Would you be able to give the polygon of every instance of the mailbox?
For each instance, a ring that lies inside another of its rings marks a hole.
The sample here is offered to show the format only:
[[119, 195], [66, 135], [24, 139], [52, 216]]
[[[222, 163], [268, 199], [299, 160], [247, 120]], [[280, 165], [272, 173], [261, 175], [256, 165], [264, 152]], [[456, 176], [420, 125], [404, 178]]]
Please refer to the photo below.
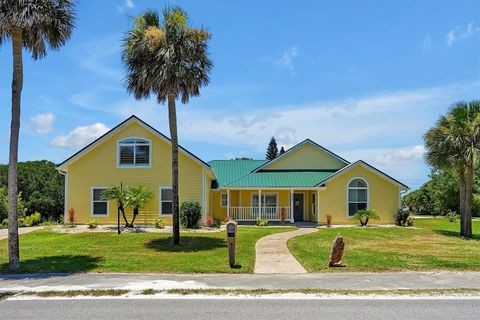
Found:
[[229, 255], [229, 264], [232, 268], [235, 264], [235, 248], [236, 244], [237, 226], [237, 222], [230, 220], [226, 225], [227, 238]]

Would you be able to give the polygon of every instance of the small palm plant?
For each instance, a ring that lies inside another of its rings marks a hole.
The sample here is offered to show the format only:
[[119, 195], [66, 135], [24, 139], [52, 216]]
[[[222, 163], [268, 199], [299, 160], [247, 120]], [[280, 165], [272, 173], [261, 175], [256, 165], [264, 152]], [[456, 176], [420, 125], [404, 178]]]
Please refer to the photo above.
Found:
[[373, 210], [365, 209], [361, 209], [363, 210], [359, 210], [354, 214], [353, 218], [356, 219], [360, 222], [361, 226], [367, 226], [368, 223], [370, 219], [375, 220], [381, 219], [380, 218], [377, 213]]
[[119, 218], [121, 212], [125, 222], [125, 226], [128, 227], [129, 225], [127, 218], [125, 214], [126, 194], [126, 190], [123, 186], [123, 182], [119, 186], [115, 186], [107, 188], [102, 194], [102, 198], [106, 200], [111, 200], [116, 201], [117, 205], [117, 212]]
[[126, 206], [133, 208], [133, 215], [132, 222], [128, 224], [128, 227], [133, 227], [135, 220], [139, 213], [139, 210], [145, 206], [153, 197], [153, 193], [147, 186], [140, 185], [136, 186], [128, 186], [126, 193]]

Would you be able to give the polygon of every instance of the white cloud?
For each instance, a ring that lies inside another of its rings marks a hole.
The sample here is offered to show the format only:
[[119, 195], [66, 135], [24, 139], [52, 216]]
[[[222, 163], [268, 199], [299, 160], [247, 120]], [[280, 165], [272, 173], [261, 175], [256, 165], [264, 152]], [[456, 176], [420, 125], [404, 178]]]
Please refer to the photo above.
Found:
[[53, 131], [54, 127], [53, 126], [55, 118], [55, 115], [51, 113], [42, 113], [34, 116], [30, 117], [30, 124], [34, 131], [39, 134], [46, 134], [52, 131]]
[[131, 0], [125, 0], [122, 5], [117, 5], [117, 9], [119, 13], [123, 13], [128, 10], [134, 8], [135, 6], [134, 2]]
[[424, 48], [427, 49], [429, 49], [431, 45], [431, 40], [429, 35], [427, 35], [424, 39], [422, 43]]
[[293, 72], [294, 68], [294, 60], [299, 54], [300, 53], [298, 48], [294, 46], [289, 48], [285, 50], [280, 58], [273, 60], [273, 61], [275, 65], [288, 68], [289, 70]]
[[377, 155], [374, 159], [376, 164], [393, 165], [398, 165], [403, 164], [412, 160], [418, 159], [422, 159], [425, 152], [425, 149], [423, 145], [417, 145], [412, 147], [404, 148], [393, 150]]
[[102, 123], [96, 123], [91, 125], [81, 126], [77, 127], [67, 134], [58, 136], [51, 141], [51, 143], [53, 146], [65, 148], [73, 148], [82, 147], [86, 145], [110, 130], [111, 129]]
[[457, 26], [448, 32], [446, 36], [446, 42], [447, 46], [452, 46], [454, 42], [461, 40], [464, 40], [470, 38], [474, 36], [478, 33], [480, 32], [480, 27], [475, 26], [473, 21], [466, 26], [467, 27]]

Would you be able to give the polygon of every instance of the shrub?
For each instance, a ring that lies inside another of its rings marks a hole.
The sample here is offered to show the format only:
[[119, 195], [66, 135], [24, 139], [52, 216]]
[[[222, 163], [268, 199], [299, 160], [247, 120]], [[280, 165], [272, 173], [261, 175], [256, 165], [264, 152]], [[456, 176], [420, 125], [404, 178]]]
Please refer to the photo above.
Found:
[[1, 222], [0, 227], [1, 228], [8, 228], [9, 223], [8, 219], [5, 219]]
[[158, 219], [156, 220], [155, 220], [154, 224], [155, 228], [159, 229], [163, 229], [165, 228], [165, 224], [162, 219]]
[[88, 228], [93, 229], [97, 227], [98, 225], [98, 221], [96, 219], [92, 218], [93, 219], [89, 219], [87, 222]]
[[29, 227], [38, 225], [41, 221], [41, 214], [37, 212], [35, 212], [35, 213], [29, 216], [26, 216], [18, 219], [18, 223], [19, 227]]
[[230, 217], [226, 216], [223, 218], [223, 221], [225, 224], [230, 221]]
[[257, 217], [256, 221], [256, 225], [259, 226], [268, 226], [269, 223], [268, 220], [262, 219], [259, 217]]
[[212, 226], [214, 221], [214, 217], [211, 215], [207, 215], [205, 224], [207, 227], [211, 227]]
[[180, 221], [183, 226], [187, 228], [193, 228], [197, 227], [198, 221], [200, 220], [201, 216], [201, 207], [199, 203], [197, 202], [183, 202], [180, 207]]
[[363, 210], [359, 210], [354, 214], [353, 218], [359, 220], [361, 226], [367, 226], [368, 223], [370, 219], [380, 219], [377, 213], [373, 210], [365, 209], [361, 209]]
[[401, 208], [400, 210], [399, 208], [395, 216], [395, 224], [398, 226], [407, 226], [407, 220], [408, 220], [410, 216], [410, 212], [409, 210], [405, 208]]
[[459, 215], [454, 211], [449, 211], [445, 216], [446, 219], [450, 222], [454, 223], [459, 219]]
[[410, 216], [407, 218], [406, 225], [406, 226], [410, 227], [413, 226], [415, 220], [414, 216]]
[[331, 224], [332, 216], [328, 214], [327, 216], [326, 214], [326, 220], [327, 226], [330, 226]]
[[75, 224], [74, 223], [74, 220], [75, 212], [74, 208], [70, 208], [68, 211], [68, 220], [71, 225]]
[[217, 217], [214, 217], [212, 227], [215, 228], [220, 228], [222, 224], [222, 219]]

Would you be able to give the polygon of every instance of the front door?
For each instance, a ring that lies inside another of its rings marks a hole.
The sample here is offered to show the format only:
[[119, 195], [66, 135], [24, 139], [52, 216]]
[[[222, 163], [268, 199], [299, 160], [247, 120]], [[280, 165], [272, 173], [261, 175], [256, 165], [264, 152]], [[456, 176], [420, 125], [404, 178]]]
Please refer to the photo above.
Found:
[[302, 193], [294, 193], [294, 220], [297, 221], [304, 221], [304, 194]]

